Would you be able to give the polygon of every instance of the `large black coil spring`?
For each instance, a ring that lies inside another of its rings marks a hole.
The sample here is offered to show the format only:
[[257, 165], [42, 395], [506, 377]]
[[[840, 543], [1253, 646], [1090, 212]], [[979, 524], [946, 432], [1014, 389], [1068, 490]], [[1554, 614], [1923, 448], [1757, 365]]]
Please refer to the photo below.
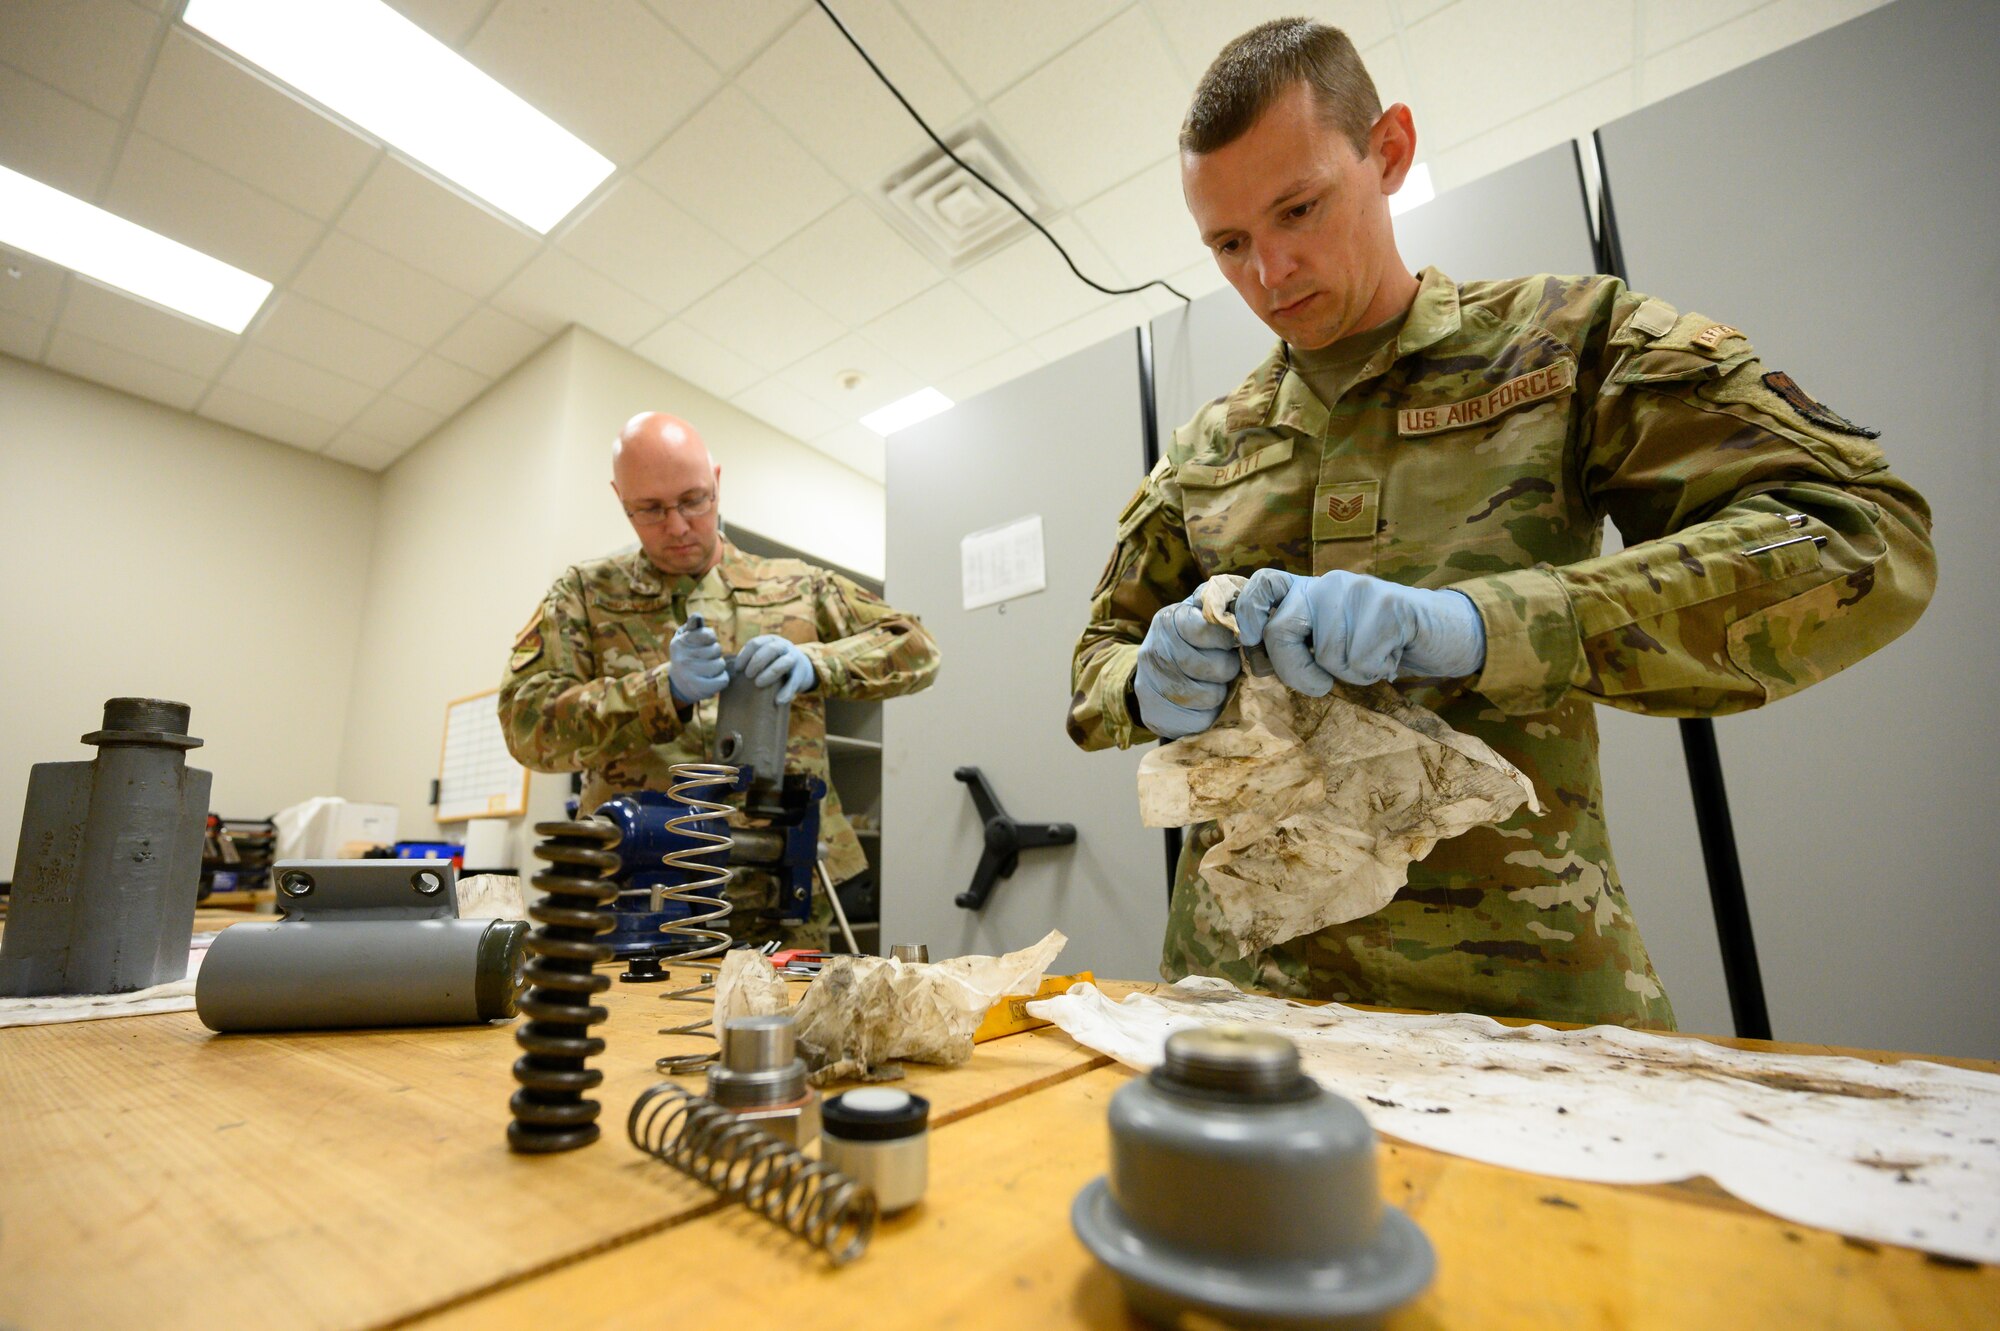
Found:
[[861, 1255], [871, 1238], [878, 1212], [874, 1191], [828, 1165], [815, 1160], [708, 1100], [669, 1081], [652, 1086], [635, 1100], [628, 1118], [628, 1134], [635, 1147], [753, 1210], [825, 1251], [835, 1265], [843, 1265]]
[[526, 1019], [515, 1034], [524, 1054], [512, 1066], [519, 1087], [510, 1100], [509, 1147], [520, 1153], [547, 1153], [578, 1148], [599, 1139], [599, 1103], [582, 1094], [602, 1082], [602, 1071], [586, 1067], [586, 1060], [604, 1052], [604, 1040], [589, 1035], [589, 1027], [607, 1020], [606, 1009], [589, 1001], [611, 983], [608, 976], [594, 972], [593, 965], [610, 959], [610, 948], [596, 939], [613, 927], [610, 906], [617, 889], [605, 876], [617, 870], [619, 831], [605, 819], [537, 823], [535, 833], [547, 839], [535, 845], [534, 854], [552, 866], [534, 875], [532, 883], [548, 894], [528, 911], [538, 925], [527, 941], [526, 992], [519, 1005]]

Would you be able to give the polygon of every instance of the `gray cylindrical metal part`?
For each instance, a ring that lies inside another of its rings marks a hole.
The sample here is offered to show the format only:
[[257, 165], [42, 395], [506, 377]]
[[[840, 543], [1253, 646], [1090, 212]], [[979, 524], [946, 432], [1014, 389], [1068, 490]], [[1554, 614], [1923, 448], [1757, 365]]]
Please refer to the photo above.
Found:
[[733, 828], [728, 831], [732, 842], [729, 862], [738, 865], [776, 865], [781, 863], [785, 853], [786, 839], [782, 832], [766, 829]]
[[766, 1015], [735, 1018], [726, 1023], [722, 1041], [723, 1062], [732, 1072], [750, 1072], [787, 1066], [795, 1053], [795, 1025], [790, 1015]]
[[792, 1103], [806, 1093], [807, 1069], [795, 1051], [795, 1025], [789, 1013], [731, 1018], [720, 1035], [721, 1063], [708, 1069], [707, 1095], [718, 1104], [737, 1109]]
[[753, 787], [772, 788], [782, 783], [789, 732], [790, 705], [776, 702], [781, 681], [759, 688], [746, 675], [732, 678], [720, 696], [714, 733], [715, 757], [719, 762], [754, 769]]
[[208, 950], [196, 984], [197, 1013], [204, 1024], [217, 1031], [237, 1031], [473, 1024], [513, 1015], [520, 983], [526, 925], [518, 920], [431, 920], [291, 921], [269, 924], [238, 924], [222, 932]]
[[909, 945], [892, 945], [891, 958], [899, 962], [908, 963], [928, 963], [929, 959], [927, 944]]
[[186, 764], [186, 751], [202, 742], [187, 735], [189, 707], [160, 699], [120, 699], [105, 703], [103, 728], [82, 738], [100, 749], [91, 763], [38, 764], [30, 775], [8, 932], [0, 954], [0, 994], [21, 995], [128, 992], [184, 978], [199, 882], [201, 848], [211, 775]]

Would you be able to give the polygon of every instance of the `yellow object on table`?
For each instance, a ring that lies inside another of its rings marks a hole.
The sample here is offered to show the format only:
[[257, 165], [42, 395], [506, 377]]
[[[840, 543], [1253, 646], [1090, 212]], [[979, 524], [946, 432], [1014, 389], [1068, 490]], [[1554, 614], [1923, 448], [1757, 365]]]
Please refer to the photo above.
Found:
[[1045, 977], [1032, 995], [1012, 995], [1004, 997], [990, 1008], [972, 1037], [975, 1044], [1050, 1025], [1047, 1020], [1030, 1015], [1025, 1008], [1031, 1002], [1064, 994], [1075, 984], [1094, 981], [1093, 972], [1085, 971], [1073, 975]]

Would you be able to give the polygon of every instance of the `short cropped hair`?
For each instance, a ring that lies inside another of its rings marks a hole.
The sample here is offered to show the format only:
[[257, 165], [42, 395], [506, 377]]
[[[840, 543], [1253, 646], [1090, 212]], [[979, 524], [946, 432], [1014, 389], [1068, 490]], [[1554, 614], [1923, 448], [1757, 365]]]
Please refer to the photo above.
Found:
[[1353, 43], [1342, 30], [1305, 17], [1270, 20], [1236, 37], [1225, 46], [1199, 80], [1179, 134], [1180, 150], [1199, 155], [1216, 151], [1246, 133], [1267, 108], [1297, 82], [1307, 83], [1326, 124], [1344, 133], [1360, 155], [1367, 155], [1369, 135], [1381, 112], [1380, 97]]

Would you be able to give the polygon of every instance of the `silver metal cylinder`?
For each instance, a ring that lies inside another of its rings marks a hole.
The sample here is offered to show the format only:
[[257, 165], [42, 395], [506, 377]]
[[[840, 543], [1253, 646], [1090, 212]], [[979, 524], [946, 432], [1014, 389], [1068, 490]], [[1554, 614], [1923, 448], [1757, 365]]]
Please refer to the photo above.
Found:
[[474, 1024], [514, 1014], [523, 962], [526, 926], [523, 922], [479, 919], [349, 920], [235, 924], [221, 933], [207, 951], [196, 984], [197, 1015], [206, 1026], [220, 1032]]
[[807, 1085], [807, 1068], [795, 1051], [795, 1028], [792, 1016], [788, 1013], [729, 1019], [720, 1037], [720, 1061], [708, 1067], [707, 1099], [801, 1149], [817, 1137], [820, 1127], [819, 1094]]
[[884, 1214], [906, 1209], [922, 1199], [928, 1182], [928, 1103], [924, 1098], [897, 1088], [869, 1087], [847, 1091], [829, 1100], [823, 1109], [821, 1157], [827, 1164], [872, 1190]]
[[899, 962], [908, 963], [927, 963], [929, 959], [928, 946], [923, 944], [913, 945], [892, 945], [891, 958]]

